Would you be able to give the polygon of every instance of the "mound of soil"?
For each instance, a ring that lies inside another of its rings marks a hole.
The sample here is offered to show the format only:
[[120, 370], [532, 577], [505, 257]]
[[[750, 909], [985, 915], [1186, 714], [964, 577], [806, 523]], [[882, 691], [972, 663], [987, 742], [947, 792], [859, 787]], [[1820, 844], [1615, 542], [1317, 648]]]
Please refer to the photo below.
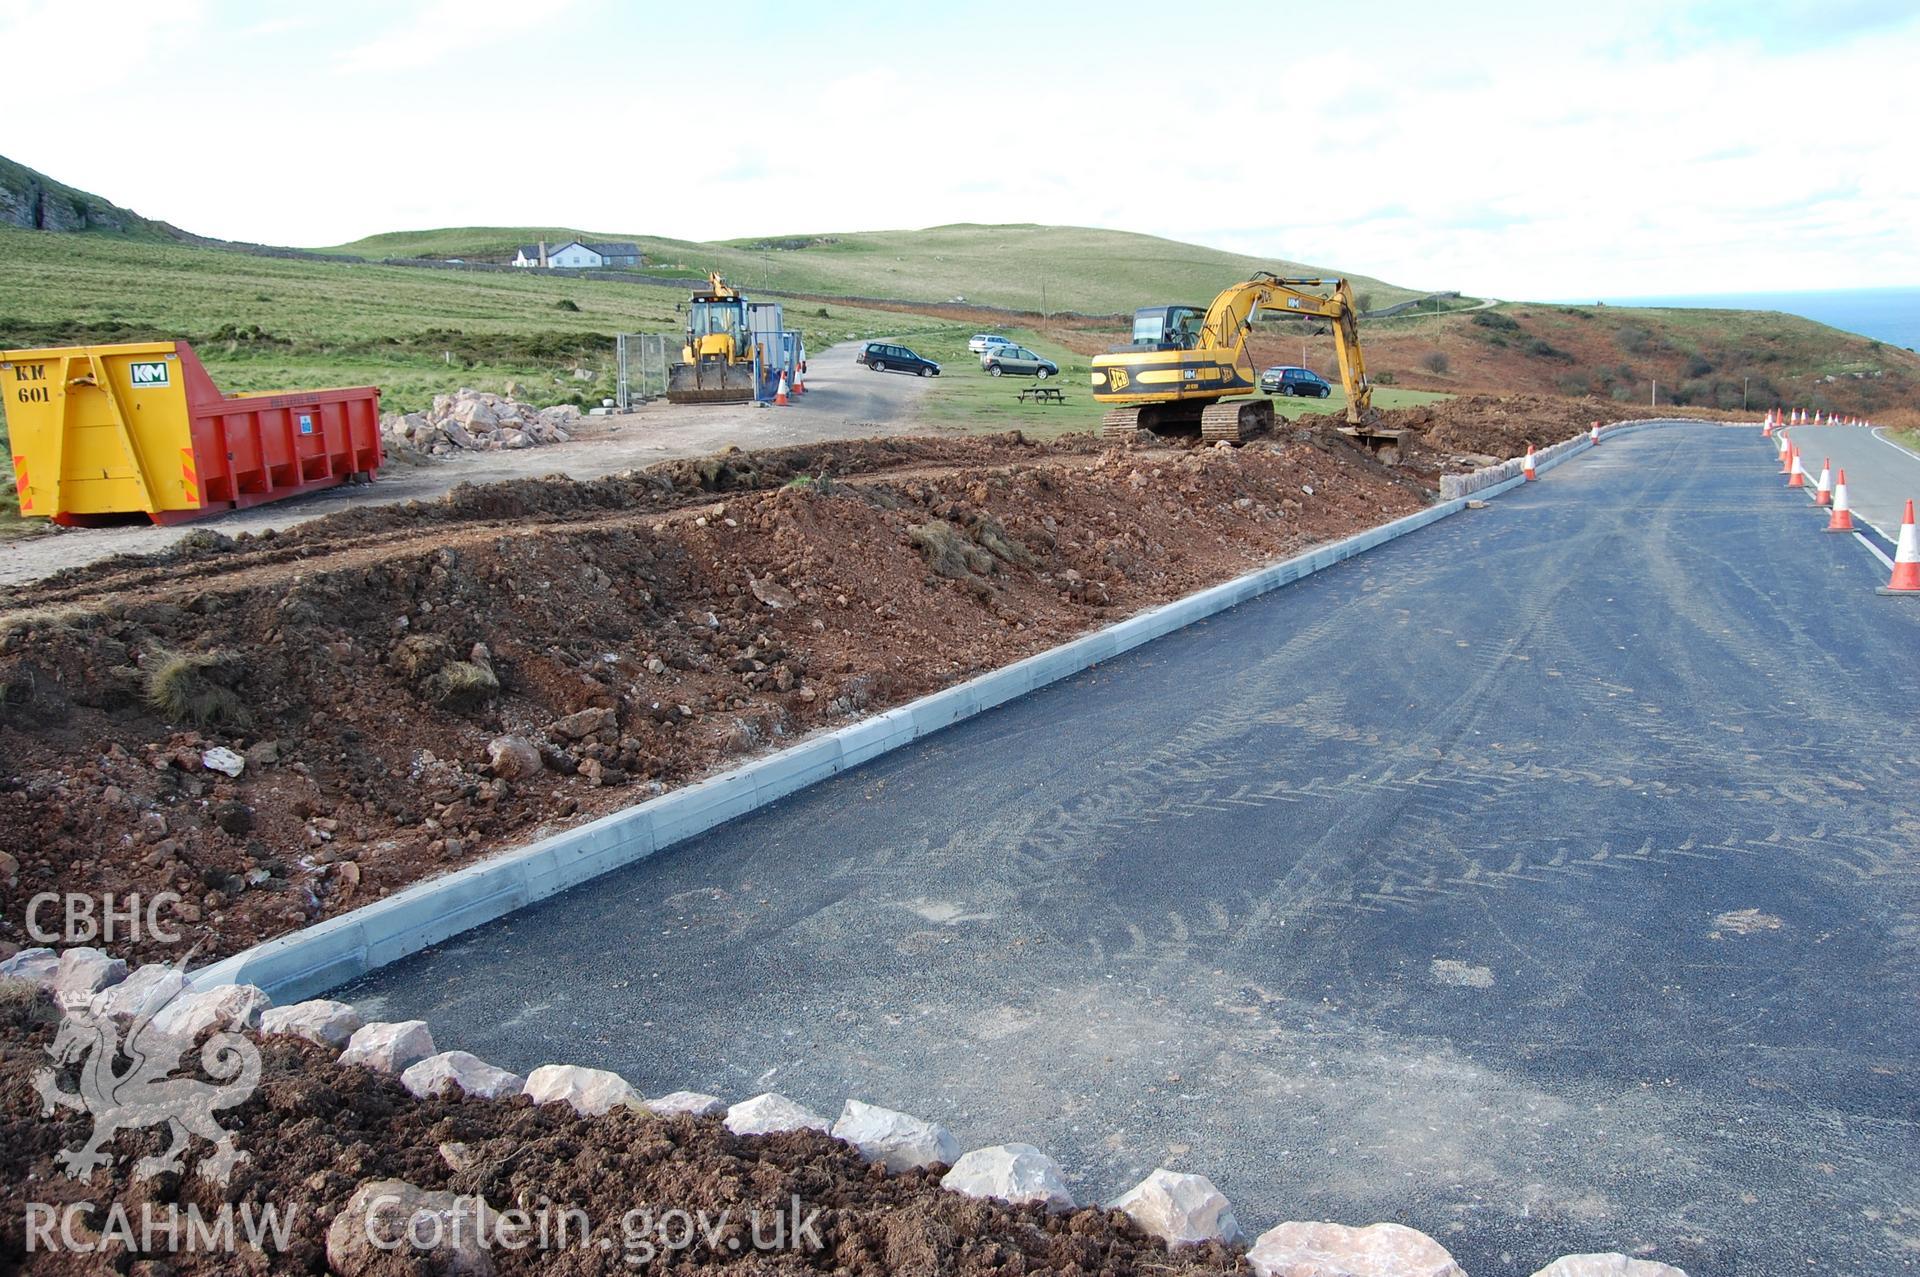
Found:
[[[1023, 440], [885, 441], [714, 457], [588, 483], [550, 480], [461, 489], [435, 505], [356, 510], [273, 538], [202, 538], [165, 557], [100, 564], [27, 589], [0, 619], [0, 814], [19, 864], [0, 876], [0, 944], [23, 945], [26, 902], [41, 891], [183, 896], [176, 916], [203, 958], [230, 953], [558, 828], [636, 802], [802, 736], [939, 688], [1308, 546], [1412, 512], [1425, 502], [1419, 486], [1340, 443], [1317, 444], [1300, 436], [1236, 450], [1160, 447], [1104, 452], [1087, 440], [1040, 446]], [[208, 766], [216, 747], [248, 760], [237, 778]], [[178, 954], [143, 937], [129, 957]]]
[[[1378, 417], [1381, 428], [1411, 430], [1412, 437], [1403, 449], [1402, 464], [1423, 478], [1466, 471], [1522, 455], [1529, 444], [1541, 449], [1585, 432], [1596, 421], [1603, 425], [1648, 414], [1622, 411], [1622, 405], [1610, 400], [1569, 398], [1549, 395], [1514, 394], [1463, 396], [1412, 407], [1380, 411]], [[1298, 424], [1324, 437], [1346, 423], [1343, 416], [1315, 413], [1301, 417]], [[1721, 416], [1725, 414], [1662, 408], [1660, 415]]]
[[[1091, 1207], [1060, 1214], [963, 1197], [938, 1187], [938, 1169], [887, 1175], [845, 1144], [813, 1131], [741, 1138], [716, 1119], [653, 1118], [622, 1110], [589, 1120], [562, 1104], [534, 1107], [530, 1100], [415, 1099], [392, 1076], [333, 1062], [337, 1053], [285, 1035], [259, 1039], [262, 1077], [249, 1100], [218, 1115], [247, 1157], [221, 1188], [196, 1173], [211, 1145], [195, 1139], [180, 1171], [134, 1181], [134, 1160], [163, 1150], [165, 1127], [124, 1131], [109, 1148], [116, 1160], [85, 1182], [70, 1179], [53, 1155], [88, 1139], [92, 1118], [65, 1108], [43, 1118], [33, 1073], [47, 1065], [58, 1012], [49, 999], [11, 994], [0, 1000], [0, 1269], [58, 1276], [112, 1272], [147, 1274], [324, 1273], [328, 1226], [363, 1181], [392, 1178], [556, 1221], [573, 1211], [564, 1249], [557, 1222], [523, 1248], [490, 1247], [493, 1272], [583, 1275], [686, 1270], [765, 1273], [834, 1272], [875, 1277], [944, 1274], [1168, 1275], [1247, 1272], [1243, 1259], [1218, 1244], [1168, 1250], [1120, 1213]], [[61, 1211], [70, 1203], [94, 1203], [69, 1232], [84, 1245], [98, 1241], [116, 1202], [128, 1213], [137, 1245], [143, 1218], [216, 1218], [224, 1204], [255, 1216], [270, 1205], [290, 1224], [285, 1243], [263, 1253], [168, 1250], [165, 1226], [151, 1231], [146, 1252], [109, 1240], [101, 1254], [26, 1251], [29, 1202]], [[628, 1212], [645, 1211], [656, 1221], [675, 1210], [705, 1214], [714, 1229], [686, 1250], [668, 1250]], [[766, 1243], [776, 1215], [812, 1225], [787, 1231], [783, 1248], [757, 1249], [748, 1222], [757, 1211]], [[402, 1248], [376, 1272], [432, 1272], [423, 1258]], [[627, 1263], [647, 1243], [659, 1250], [643, 1268]], [[59, 1085], [70, 1092], [77, 1084], [69, 1069]]]

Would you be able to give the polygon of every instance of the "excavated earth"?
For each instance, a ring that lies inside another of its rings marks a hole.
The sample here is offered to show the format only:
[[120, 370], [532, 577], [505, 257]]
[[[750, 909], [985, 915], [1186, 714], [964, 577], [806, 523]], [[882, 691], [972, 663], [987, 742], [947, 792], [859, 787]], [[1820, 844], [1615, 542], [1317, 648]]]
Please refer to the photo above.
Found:
[[[553, 479], [458, 489], [439, 502], [352, 510], [273, 536], [196, 535], [165, 556], [100, 562], [22, 589], [0, 613], [0, 820], [0, 954], [24, 944], [25, 903], [39, 892], [180, 894], [177, 920], [201, 959], [223, 955], [902, 701], [915, 697], [1299, 550], [1418, 510], [1429, 493], [1408, 471], [1381, 466], [1328, 432], [1299, 430], [1237, 450], [1159, 444], [1104, 452], [1090, 437], [1043, 445], [1019, 438], [889, 439], [717, 456], [590, 482]], [[238, 778], [204, 765], [217, 746], [247, 760]], [[124, 957], [178, 957], [145, 935]]]
[[[92, 1118], [65, 1109], [43, 1118], [33, 1074], [45, 1066], [59, 1013], [50, 998], [16, 985], [0, 993], [0, 1269], [56, 1277], [130, 1272], [144, 1277], [327, 1272], [326, 1230], [361, 1182], [391, 1178], [553, 1220], [577, 1209], [589, 1230], [572, 1221], [564, 1249], [557, 1224], [522, 1248], [490, 1246], [491, 1272], [572, 1275], [696, 1270], [762, 1274], [824, 1272], [876, 1277], [942, 1274], [1179, 1275], [1248, 1272], [1241, 1256], [1214, 1243], [1169, 1251], [1120, 1212], [1087, 1207], [1067, 1214], [967, 1197], [939, 1188], [939, 1168], [890, 1175], [864, 1162], [854, 1147], [813, 1131], [741, 1138], [716, 1119], [655, 1118], [624, 1110], [585, 1119], [562, 1103], [536, 1107], [529, 1099], [413, 1098], [392, 1075], [333, 1062], [337, 1052], [288, 1035], [259, 1038], [261, 1082], [245, 1102], [218, 1115], [247, 1157], [220, 1188], [196, 1173], [210, 1146], [196, 1138], [180, 1172], [133, 1180], [134, 1160], [163, 1150], [165, 1127], [123, 1131], [109, 1150], [116, 1156], [87, 1182], [70, 1179], [53, 1157], [86, 1141]], [[216, 1219], [224, 1204], [242, 1219], [271, 1205], [290, 1225], [284, 1247], [211, 1253], [165, 1227], [169, 1219]], [[671, 1211], [704, 1212], [713, 1227], [691, 1248], [646, 1255], [628, 1212], [662, 1219]], [[75, 1250], [27, 1250], [28, 1204], [60, 1212], [80, 1201], [94, 1204], [68, 1228]], [[786, 1248], [757, 1250], [746, 1222], [758, 1210], [763, 1240], [776, 1236], [766, 1220], [795, 1213], [801, 1221], [817, 1210], [810, 1235], [792, 1230]], [[402, 1247], [368, 1272], [398, 1275], [447, 1271], [428, 1256]], [[108, 1206], [123, 1208], [140, 1251], [122, 1244]]]

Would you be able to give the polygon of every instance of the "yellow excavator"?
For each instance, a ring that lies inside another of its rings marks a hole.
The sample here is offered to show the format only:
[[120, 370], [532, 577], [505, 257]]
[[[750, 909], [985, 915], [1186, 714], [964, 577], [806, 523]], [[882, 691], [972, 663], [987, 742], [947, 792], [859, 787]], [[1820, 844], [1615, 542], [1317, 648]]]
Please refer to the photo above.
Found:
[[747, 300], [736, 289], [725, 284], [718, 273], [709, 274], [707, 288], [695, 292], [691, 299], [682, 358], [669, 369], [667, 397], [673, 403], [745, 402], [754, 399], [756, 391], [752, 348], [749, 333]]
[[1115, 405], [1103, 418], [1102, 436], [1110, 440], [1129, 440], [1139, 428], [1160, 434], [1200, 434], [1203, 440], [1241, 443], [1271, 429], [1275, 416], [1269, 399], [1240, 400], [1261, 390], [1247, 340], [1262, 310], [1327, 320], [1335, 337], [1349, 426], [1342, 432], [1373, 446], [1397, 441], [1398, 432], [1374, 430], [1369, 383], [1358, 337], [1356, 306], [1346, 279], [1285, 278], [1259, 271], [1253, 278], [1224, 289], [1205, 310], [1191, 305], [1156, 306], [1135, 311], [1132, 344], [1093, 358], [1091, 369], [1092, 395], [1097, 402]]

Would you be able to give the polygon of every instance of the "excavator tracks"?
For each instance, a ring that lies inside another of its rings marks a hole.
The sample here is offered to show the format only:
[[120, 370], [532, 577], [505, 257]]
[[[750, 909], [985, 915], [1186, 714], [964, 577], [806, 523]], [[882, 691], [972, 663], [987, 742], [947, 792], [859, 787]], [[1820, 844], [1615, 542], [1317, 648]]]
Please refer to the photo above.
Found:
[[1206, 443], [1223, 442], [1241, 444], [1270, 432], [1275, 421], [1271, 403], [1264, 398], [1250, 401], [1236, 400], [1210, 405], [1201, 413], [1201, 438]]
[[1141, 409], [1133, 407], [1108, 410], [1102, 419], [1100, 430], [1100, 438], [1107, 443], [1126, 443], [1132, 441], [1137, 431], [1141, 428]]

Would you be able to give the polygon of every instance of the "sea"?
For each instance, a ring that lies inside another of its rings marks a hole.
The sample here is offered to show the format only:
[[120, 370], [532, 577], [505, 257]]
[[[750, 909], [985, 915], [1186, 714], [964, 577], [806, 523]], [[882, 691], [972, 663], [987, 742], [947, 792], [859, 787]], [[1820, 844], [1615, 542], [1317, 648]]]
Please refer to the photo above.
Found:
[[1609, 297], [1601, 299], [1610, 305], [1658, 307], [1699, 307], [1782, 311], [1907, 349], [1920, 349], [1920, 288], [1886, 288], [1861, 290], [1718, 294], [1683, 296]]

